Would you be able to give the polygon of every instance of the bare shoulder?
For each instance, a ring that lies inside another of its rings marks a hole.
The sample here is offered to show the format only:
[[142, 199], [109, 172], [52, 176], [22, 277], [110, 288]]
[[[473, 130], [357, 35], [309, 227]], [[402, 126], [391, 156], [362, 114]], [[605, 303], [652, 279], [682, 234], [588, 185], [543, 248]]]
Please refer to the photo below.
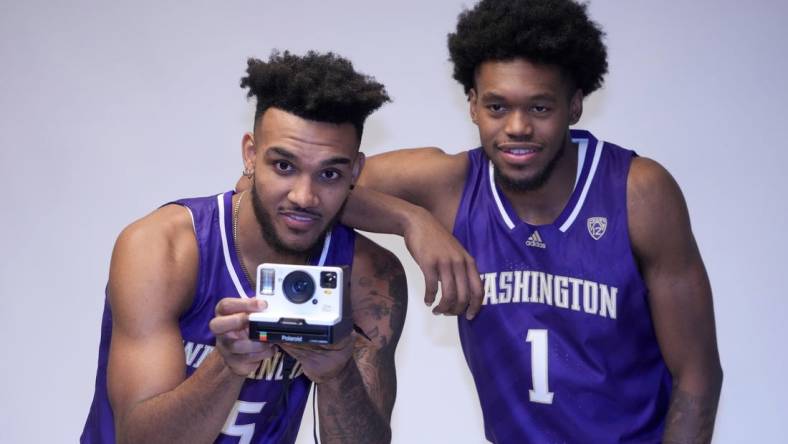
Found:
[[670, 195], [681, 194], [680, 190], [677, 183], [666, 169], [656, 161], [645, 157], [636, 157], [632, 161], [628, 178], [628, 194], [638, 199], [654, 199], [670, 197]]
[[396, 345], [403, 327], [407, 305], [407, 282], [403, 266], [395, 255], [359, 233], [356, 237], [354, 259], [351, 277], [351, 293], [354, 322], [366, 333], [379, 349]]
[[160, 315], [179, 313], [189, 306], [196, 279], [199, 261], [199, 254], [191, 216], [185, 208], [178, 205], [167, 205], [132, 223], [121, 232], [115, 244], [110, 267], [109, 292], [113, 311], [120, 311], [122, 315], [125, 310], [136, 311], [134, 307], [146, 308], [149, 312], [152, 321]]
[[469, 164], [467, 152], [448, 154], [439, 148], [433, 147], [404, 149], [378, 154], [367, 159], [360, 180], [360, 184], [398, 197], [431, 210], [439, 210], [443, 202], [459, 201], [466, 177]]
[[655, 161], [647, 158], [638, 157], [633, 159], [627, 181], [627, 208], [631, 241], [637, 255], [642, 259], [660, 251], [666, 252], [680, 248], [682, 243], [686, 245], [694, 244], [692, 237], [687, 206], [680, 188], [676, 181], [664, 167]]
[[188, 240], [189, 236], [193, 239], [193, 223], [188, 210], [180, 205], [170, 204], [157, 209], [145, 216], [129, 224], [121, 233], [118, 238], [118, 244], [132, 246], [137, 243], [144, 243], [150, 241], [165, 241], [174, 245], [180, 242]]

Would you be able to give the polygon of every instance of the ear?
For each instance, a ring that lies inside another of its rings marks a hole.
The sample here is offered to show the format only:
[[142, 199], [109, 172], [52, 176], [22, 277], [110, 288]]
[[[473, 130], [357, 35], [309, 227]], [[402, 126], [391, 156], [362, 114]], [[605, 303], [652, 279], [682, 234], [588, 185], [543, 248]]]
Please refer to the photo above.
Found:
[[576, 124], [580, 119], [582, 115], [583, 109], [583, 100], [584, 96], [581, 89], [577, 89], [570, 100], [570, 125]]
[[356, 157], [356, 159], [353, 165], [351, 187], [355, 184], [359, 177], [365, 163], [365, 154], [359, 151]]
[[244, 171], [254, 171], [256, 155], [257, 153], [257, 147], [255, 141], [253, 132], [248, 132], [243, 135], [242, 141], [242, 158], [244, 167]]
[[476, 104], [478, 97], [476, 92], [473, 87], [468, 94], [469, 110], [471, 119], [473, 123], [478, 125], [477, 117], [478, 117]]

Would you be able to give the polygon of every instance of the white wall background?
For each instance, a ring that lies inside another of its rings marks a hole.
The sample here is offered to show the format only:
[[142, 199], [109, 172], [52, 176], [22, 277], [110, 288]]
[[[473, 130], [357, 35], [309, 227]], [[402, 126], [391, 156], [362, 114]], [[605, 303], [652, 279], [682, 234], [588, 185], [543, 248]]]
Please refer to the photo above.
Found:
[[[240, 137], [251, 126], [252, 114], [238, 83], [248, 56], [267, 57], [272, 48], [334, 50], [352, 59], [358, 68], [385, 83], [395, 100], [370, 119], [362, 147], [369, 155], [398, 147], [436, 145], [455, 153], [478, 143], [458, 84], [451, 80], [445, 39], [465, 1], [363, 1], [110, 2], [68, 1], [0, 2], [0, 189], [5, 190], [0, 236], [4, 259], [0, 265], [0, 336], [5, 342], [0, 367], [0, 442], [74, 442], [80, 434], [92, 395], [103, 293], [114, 236], [127, 224], [173, 198], [210, 194], [230, 188], [241, 171]], [[784, 439], [788, 386], [784, 339], [787, 335], [785, 285], [788, 215], [785, 180], [788, 55], [788, 4], [778, 0], [621, 1], [594, 0], [589, 11], [606, 28], [611, 70], [604, 89], [589, 98], [580, 126], [662, 162], [676, 176], [688, 200], [694, 229], [713, 284], [719, 344], [726, 375], [715, 436], [715, 443], [778, 442]], [[424, 283], [398, 238], [375, 236], [400, 255], [408, 270], [412, 304], [397, 359], [400, 385], [392, 427], [396, 443], [475, 443], [483, 441], [481, 418], [471, 380], [459, 349], [454, 318], [433, 318], [420, 302]]]

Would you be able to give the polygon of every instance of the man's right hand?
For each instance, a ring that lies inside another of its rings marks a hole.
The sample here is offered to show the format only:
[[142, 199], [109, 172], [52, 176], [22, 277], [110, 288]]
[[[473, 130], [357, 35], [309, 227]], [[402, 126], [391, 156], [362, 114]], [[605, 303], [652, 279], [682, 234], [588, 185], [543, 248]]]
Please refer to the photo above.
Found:
[[479, 312], [483, 297], [483, 290], [479, 274], [474, 260], [444, 226], [427, 211], [423, 210], [413, 212], [403, 236], [408, 250], [421, 269], [425, 279], [425, 302], [429, 307], [434, 305], [440, 282], [441, 300], [432, 310], [434, 314], [446, 314], [459, 315], [464, 312], [467, 319], [472, 319]]
[[261, 361], [272, 356], [275, 351], [273, 345], [251, 340], [249, 336], [249, 313], [263, 311], [267, 306], [265, 301], [255, 298], [231, 298], [223, 298], [217, 305], [215, 311], [216, 316], [210, 321], [209, 328], [216, 337], [216, 347], [228, 368], [236, 375], [246, 377], [258, 367]]

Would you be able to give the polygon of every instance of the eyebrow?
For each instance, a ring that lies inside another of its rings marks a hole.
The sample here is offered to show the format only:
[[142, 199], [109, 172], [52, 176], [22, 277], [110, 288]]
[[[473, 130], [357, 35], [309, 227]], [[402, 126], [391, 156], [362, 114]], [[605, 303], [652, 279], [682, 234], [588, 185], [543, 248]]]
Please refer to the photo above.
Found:
[[289, 160], [294, 160], [297, 158], [294, 154], [287, 150], [283, 148], [277, 147], [272, 147], [268, 150], [267, 154], [273, 152]]
[[480, 98], [484, 101], [505, 101], [504, 97], [495, 93], [489, 92], [487, 92]]
[[[325, 160], [320, 163], [321, 166], [346, 165], [351, 164], [351, 159], [343, 156], [336, 156]], [[288, 150], [284, 148], [278, 147], [272, 147], [268, 150], [268, 154], [272, 152], [288, 160], [293, 161], [297, 159], [297, 156]]]
[[352, 162], [349, 158], [338, 156], [337, 156], [325, 160], [321, 162], [321, 166], [346, 165], [348, 165]]
[[[493, 92], [487, 92], [480, 97], [483, 102], [496, 101], [507, 101], [506, 97]], [[526, 98], [531, 101], [536, 100], [544, 100], [555, 101], [558, 99], [551, 94], [544, 93], [538, 94]]]

